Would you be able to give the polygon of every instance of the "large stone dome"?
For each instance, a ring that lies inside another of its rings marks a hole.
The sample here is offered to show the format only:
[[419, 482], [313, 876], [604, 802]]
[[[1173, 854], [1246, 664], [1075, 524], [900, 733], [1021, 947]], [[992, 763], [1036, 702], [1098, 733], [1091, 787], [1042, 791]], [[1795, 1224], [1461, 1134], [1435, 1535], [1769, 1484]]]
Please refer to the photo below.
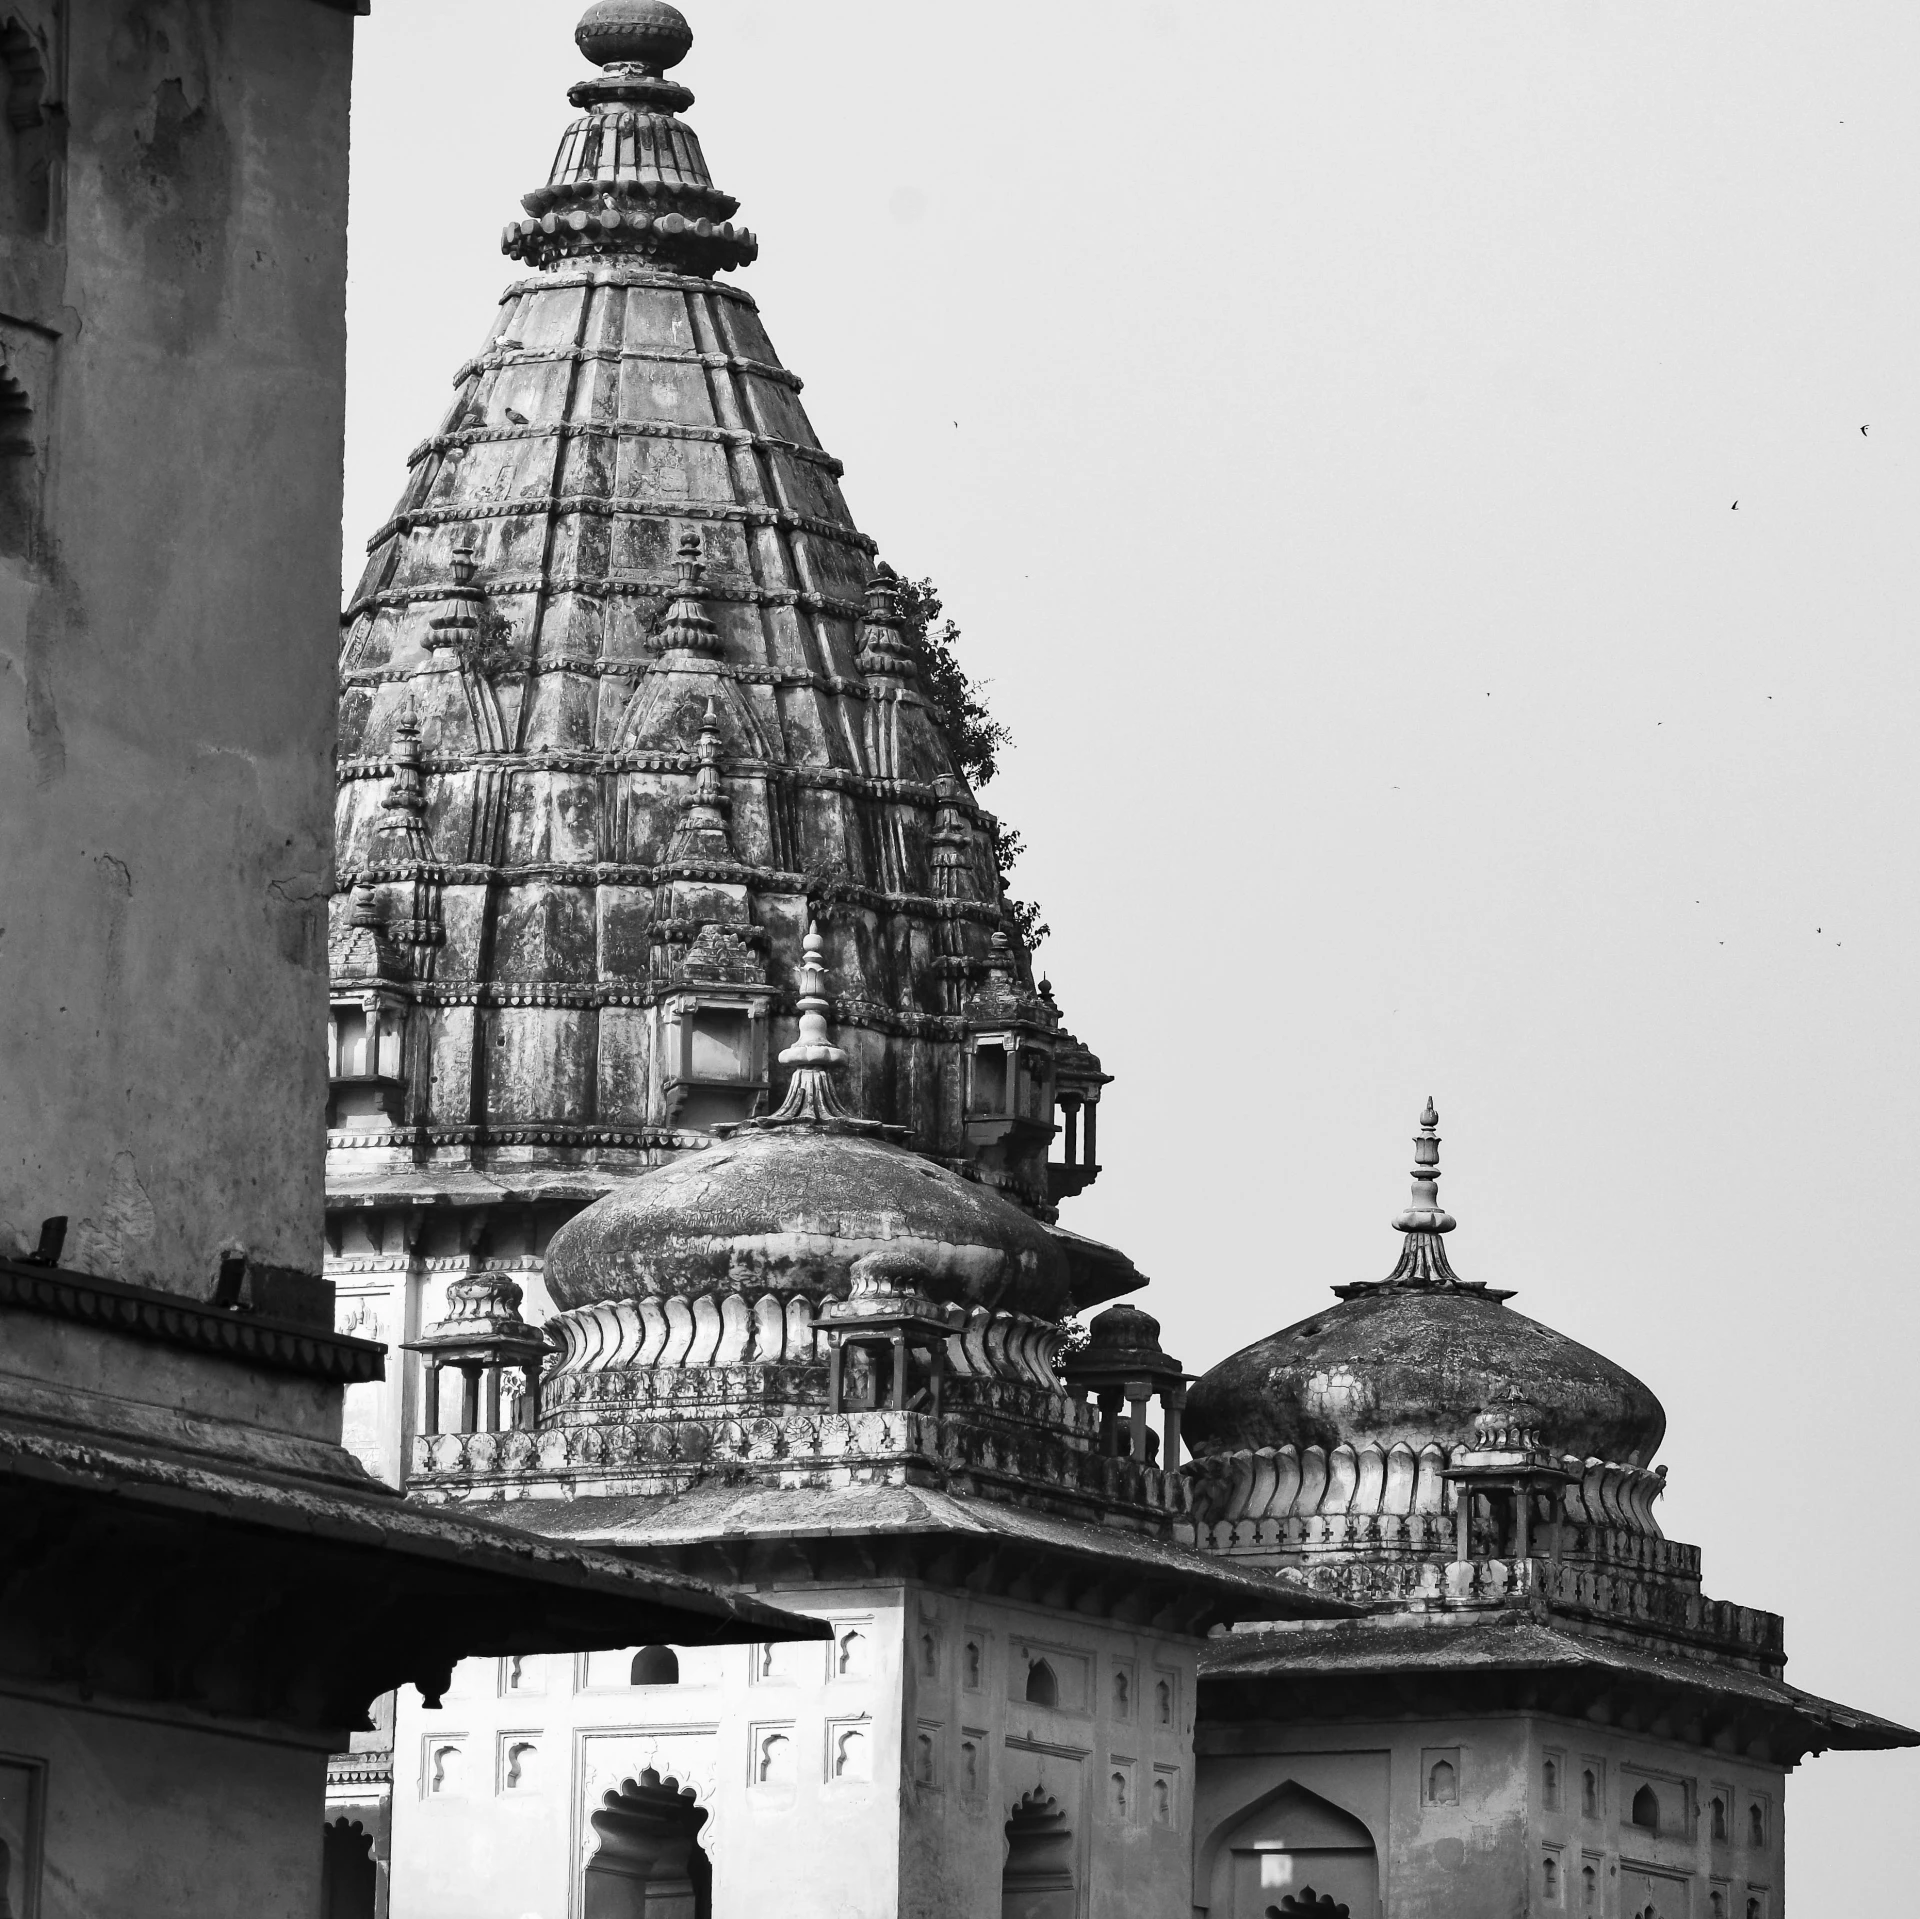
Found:
[[548, 1292], [561, 1309], [650, 1296], [693, 1296], [712, 1289], [801, 1290], [815, 1297], [845, 1297], [857, 1270], [912, 1274], [918, 1291], [940, 1302], [1059, 1319], [1072, 1310], [1067, 1258], [1044, 1226], [985, 1186], [873, 1134], [787, 1126], [739, 1132], [712, 1148], [685, 1156], [601, 1198], [555, 1232], [544, 1263]]
[[1475, 1415], [1518, 1401], [1538, 1412], [1540, 1442], [1554, 1453], [1642, 1467], [1649, 1465], [1665, 1433], [1665, 1413], [1650, 1388], [1614, 1362], [1504, 1305], [1508, 1294], [1459, 1280], [1448, 1263], [1442, 1238], [1456, 1223], [1438, 1205], [1438, 1116], [1429, 1100], [1415, 1144], [1414, 1204], [1394, 1222], [1407, 1237], [1400, 1263], [1386, 1281], [1335, 1288], [1339, 1302], [1241, 1350], [1212, 1369], [1190, 1390], [1184, 1431], [1197, 1454], [1284, 1445], [1473, 1446]]

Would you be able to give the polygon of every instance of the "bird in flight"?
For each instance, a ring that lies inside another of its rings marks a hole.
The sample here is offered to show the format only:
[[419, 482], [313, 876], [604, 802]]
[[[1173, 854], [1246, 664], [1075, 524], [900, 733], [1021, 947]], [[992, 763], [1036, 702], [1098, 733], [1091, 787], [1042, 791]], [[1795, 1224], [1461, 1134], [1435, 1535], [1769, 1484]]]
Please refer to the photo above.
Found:
[[1739, 503], [1738, 499], [1732, 503], [1732, 510], [1738, 510]]
[[1864, 424], [1860, 427], [1860, 431], [1863, 437], [1868, 435], [1868, 425]]

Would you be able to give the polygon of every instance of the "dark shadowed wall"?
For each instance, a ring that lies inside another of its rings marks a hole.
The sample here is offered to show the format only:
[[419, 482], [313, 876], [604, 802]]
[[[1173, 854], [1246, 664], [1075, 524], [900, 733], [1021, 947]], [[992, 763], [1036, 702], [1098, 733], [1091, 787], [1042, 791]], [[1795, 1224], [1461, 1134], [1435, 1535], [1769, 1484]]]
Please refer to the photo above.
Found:
[[325, 1090], [325, 975], [342, 411], [350, 9], [304, 0], [16, 0], [0, 6], [0, 56], [9, 90], [0, 153], [0, 1115], [0, 1252], [29, 1250], [46, 1216], [70, 1216], [64, 1264], [204, 1295], [225, 1250], [308, 1272], [318, 1265]]

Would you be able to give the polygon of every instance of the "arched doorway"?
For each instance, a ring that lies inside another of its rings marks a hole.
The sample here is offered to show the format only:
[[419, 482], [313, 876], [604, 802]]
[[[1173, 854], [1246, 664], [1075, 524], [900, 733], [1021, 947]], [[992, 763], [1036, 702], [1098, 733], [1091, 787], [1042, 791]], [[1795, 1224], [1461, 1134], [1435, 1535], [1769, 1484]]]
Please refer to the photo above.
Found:
[[1051, 1797], [1036, 1789], [1024, 1795], [1014, 1806], [1005, 1825], [1007, 1852], [1003, 1870], [1002, 1919], [1072, 1919], [1078, 1907], [1073, 1867], [1073, 1836], [1068, 1817]]
[[374, 1856], [373, 1839], [358, 1822], [341, 1816], [324, 1826], [321, 1912], [324, 1919], [376, 1919], [378, 1871]]
[[1253, 1807], [1229, 1829], [1211, 1849], [1209, 1919], [1292, 1919], [1297, 1914], [1329, 1919], [1380, 1919], [1378, 1859], [1373, 1837], [1362, 1820], [1318, 1794], [1291, 1780]]
[[585, 1919], [712, 1919], [712, 1867], [697, 1837], [709, 1814], [696, 1805], [692, 1788], [681, 1788], [677, 1779], [649, 1768], [604, 1797], [603, 1808], [590, 1815], [600, 1846], [585, 1869], [582, 1908]]

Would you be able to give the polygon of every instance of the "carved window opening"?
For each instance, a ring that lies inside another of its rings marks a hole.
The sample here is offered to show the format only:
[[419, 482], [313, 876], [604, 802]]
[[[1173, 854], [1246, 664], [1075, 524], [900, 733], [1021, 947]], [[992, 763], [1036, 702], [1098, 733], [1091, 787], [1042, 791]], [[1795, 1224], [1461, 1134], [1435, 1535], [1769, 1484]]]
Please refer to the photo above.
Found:
[[1636, 1791], [1631, 1804], [1630, 1821], [1633, 1826], [1657, 1834], [1661, 1824], [1659, 1797], [1651, 1786], [1644, 1785]]
[[868, 1647], [865, 1635], [857, 1630], [850, 1630], [840, 1636], [836, 1647], [835, 1670], [837, 1677], [855, 1678], [865, 1676], [868, 1668]]
[[1126, 1671], [1118, 1670], [1113, 1674], [1112, 1689], [1113, 1715], [1119, 1719], [1127, 1719], [1130, 1713], [1130, 1682]]
[[921, 1669], [924, 1676], [937, 1678], [939, 1669], [937, 1638], [930, 1630], [921, 1634]]
[[1725, 1894], [1720, 1889], [1714, 1889], [1710, 1894], [1710, 1919], [1726, 1919], [1727, 1907]]
[[1548, 1904], [1557, 1904], [1559, 1900], [1559, 1866], [1556, 1860], [1550, 1857], [1542, 1861], [1542, 1897]]
[[981, 1043], [974, 1052], [970, 1110], [973, 1116], [999, 1115], [1007, 1112], [1008, 1070], [1008, 1054], [1002, 1046]]
[[1456, 1769], [1450, 1761], [1441, 1760], [1434, 1763], [1429, 1771], [1427, 1783], [1427, 1799], [1431, 1805], [1454, 1805], [1458, 1803], [1458, 1786]]
[[1582, 1815], [1590, 1819], [1599, 1817], [1598, 1781], [1595, 1773], [1591, 1768], [1583, 1772], [1582, 1787]]
[[1748, 1830], [1748, 1844], [1753, 1847], [1764, 1847], [1766, 1840], [1765, 1815], [1761, 1806], [1754, 1804], [1749, 1807]]
[[834, 1738], [832, 1774], [835, 1780], [864, 1781], [870, 1777], [869, 1739], [866, 1730], [856, 1727], [840, 1731]]
[[637, 1652], [631, 1663], [629, 1683], [634, 1687], [677, 1685], [680, 1679], [679, 1661], [672, 1648], [664, 1646], [648, 1646]]
[[980, 1645], [974, 1641], [967, 1641], [963, 1653], [963, 1685], [970, 1690], [978, 1690], [982, 1683], [982, 1653]]
[[[359, 1822], [342, 1816], [325, 1825], [323, 1839], [321, 1906], [322, 1919], [374, 1919], [377, 1901], [378, 1871], [372, 1837]], [[0, 1893], [5, 1893], [4, 1863], [0, 1861]]]
[[1129, 1813], [1127, 1777], [1123, 1771], [1114, 1771], [1109, 1778], [1109, 1811], [1115, 1819], [1124, 1819]]
[[1764, 1919], [1764, 1909], [1762, 1900], [1757, 1896], [1748, 1898], [1746, 1906], [1746, 1919]]
[[962, 1789], [969, 1794], [979, 1791], [979, 1750], [975, 1741], [963, 1741], [960, 1749], [961, 1763]]
[[782, 1784], [790, 1782], [793, 1776], [792, 1739], [784, 1732], [769, 1732], [759, 1740], [755, 1772], [756, 1784]]
[[1292, 1919], [1292, 1915], [1314, 1915], [1316, 1919], [1350, 1919], [1349, 1905], [1336, 1901], [1331, 1894], [1317, 1894], [1310, 1885], [1303, 1885], [1298, 1893], [1285, 1895], [1278, 1904], [1266, 1909], [1267, 1919]]
[[918, 1784], [930, 1787], [935, 1784], [935, 1748], [932, 1734], [922, 1731], [916, 1736], [915, 1759], [915, 1779]]
[[1027, 1702], [1051, 1708], [1059, 1706], [1059, 1682], [1053, 1668], [1044, 1658], [1031, 1662], [1026, 1676], [1025, 1697]]
[[1543, 1798], [1545, 1807], [1550, 1810], [1557, 1809], [1559, 1804], [1559, 1769], [1555, 1760], [1549, 1759], [1543, 1765]]
[[1156, 1684], [1155, 1691], [1156, 1715], [1158, 1724], [1162, 1726], [1171, 1726], [1173, 1722], [1173, 1695], [1171, 1683], [1167, 1680], [1161, 1679]]
[[1001, 1919], [1073, 1919], [1079, 1909], [1073, 1867], [1073, 1834], [1066, 1814], [1053, 1799], [1037, 1789], [1025, 1794], [1014, 1806], [1004, 1828], [1007, 1850], [1003, 1870]]
[[1729, 1836], [1726, 1804], [1723, 1798], [1716, 1796], [1710, 1802], [1710, 1832], [1712, 1840], [1716, 1842], [1726, 1842]]
[[1173, 1803], [1171, 1782], [1162, 1776], [1155, 1780], [1153, 1786], [1153, 1820], [1156, 1825], [1169, 1826], [1173, 1823]]
[[429, 1796], [456, 1796], [460, 1791], [464, 1768], [464, 1752], [460, 1746], [453, 1744], [437, 1745], [430, 1751], [427, 1786]]
[[1598, 1911], [1598, 1874], [1595, 1866], [1587, 1865], [1582, 1868], [1582, 1899], [1583, 1911], [1592, 1912]]
[[508, 1746], [504, 1779], [504, 1789], [509, 1792], [529, 1792], [535, 1787], [538, 1764], [538, 1748], [532, 1741], [517, 1741]]

